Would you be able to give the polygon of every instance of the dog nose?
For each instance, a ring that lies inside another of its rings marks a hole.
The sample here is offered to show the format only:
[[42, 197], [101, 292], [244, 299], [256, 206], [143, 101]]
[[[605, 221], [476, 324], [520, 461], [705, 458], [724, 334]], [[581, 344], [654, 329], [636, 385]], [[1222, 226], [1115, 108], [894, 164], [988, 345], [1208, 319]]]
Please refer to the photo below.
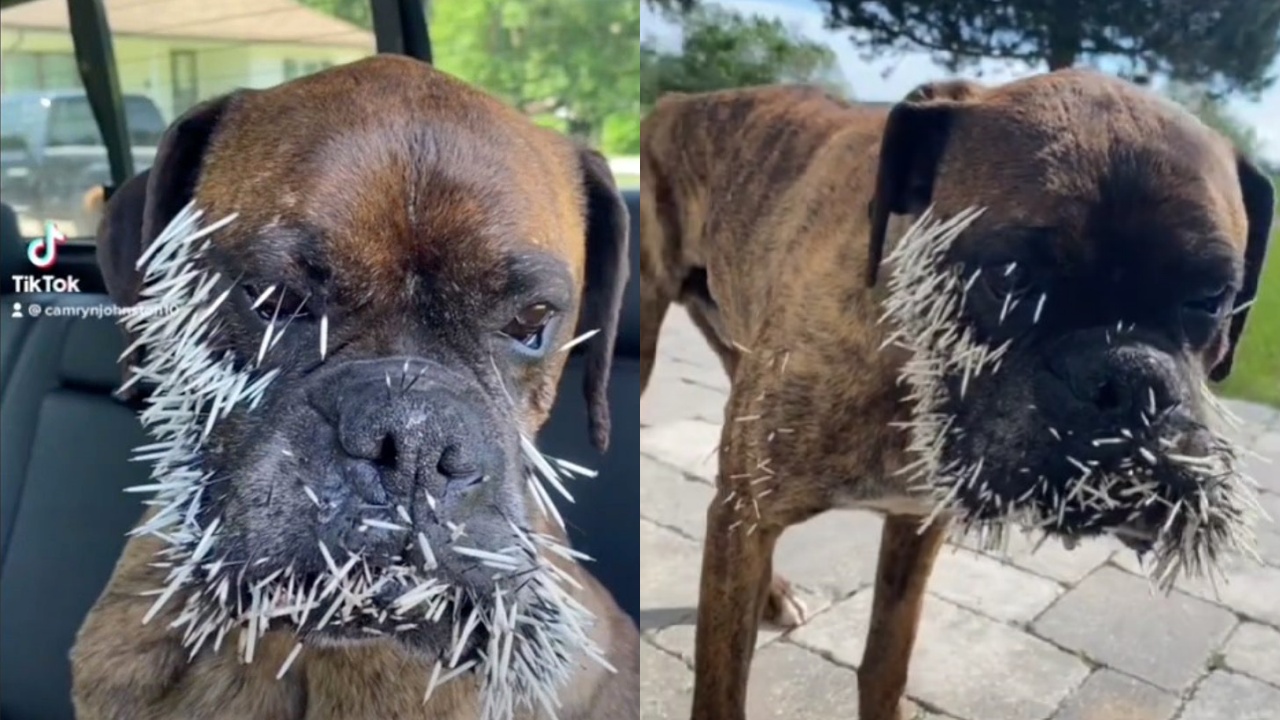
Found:
[[401, 495], [411, 492], [416, 483], [423, 483], [432, 495], [465, 492], [478, 485], [492, 472], [501, 467], [496, 444], [490, 441], [480, 410], [462, 391], [442, 382], [422, 381], [407, 390], [386, 383], [382, 374], [350, 380], [342, 390], [336, 420], [339, 443], [350, 457], [365, 461], [366, 475], [370, 465], [381, 484], [390, 492]]
[[1175, 368], [1173, 358], [1165, 353], [1139, 346], [1126, 346], [1107, 349], [1101, 352], [1068, 352], [1049, 364], [1056, 378], [1069, 390], [1069, 403], [1075, 406], [1072, 410], [1099, 416], [1122, 426], [1146, 426], [1167, 409], [1176, 404], [1174, 390]]

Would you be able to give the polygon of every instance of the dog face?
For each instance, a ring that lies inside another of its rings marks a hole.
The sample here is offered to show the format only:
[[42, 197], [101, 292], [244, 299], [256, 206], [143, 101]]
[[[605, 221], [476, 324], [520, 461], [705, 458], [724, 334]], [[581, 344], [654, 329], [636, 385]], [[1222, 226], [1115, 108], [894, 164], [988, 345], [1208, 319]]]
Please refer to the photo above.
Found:
[[[913, 366], [908, 373], [936, 373], [923, 390], [928, 399], [927, 438], [915, 438], [935, 451], [933, 470], [958, 479], [946, 487], [948, 498], [969, 520], [995, 520], [1022, 513], [1026, 522], [1068, 537], [1111, 530], [1139, 549], [1196, 532], [1230, 535], [1247, 499], [1235, 493], [1233, 454], [1211, 421], [1212, 399], [1204, 389], [1205, 378], [1225, 378], [1258, 281], [1274, 206], [1271, 184], [1222, 139], [1179, 108], [1115, 79], [1069, 70], [987, 89], [959, 82], [924, 87], [893, 111], [886, 131], [873, 213], [873, 279], [890, 214], [918, 215], [930, 206], [943, 219], [974, 207], [983, 211], [935, 257], [931, 270], [900, 268], [947, 302], [916, 296], [917, 308], [897, 297], [896, 313], [928, 310], [937, 316], [923, 333], [943, 337], [947, 357], [933, 367]], [[1205, 535], [1194, 552], [1214, 552]]]
[[[194, 320], [153, 331], [161, 341], [143, 342], [141, 366], [166, 353], [226, 362], [226, 384], [270, 377], [257, 397], [210, 420], [207, 406], [182, 421], [212, 424], [190, 451], [189, 462], [210, 477], [200, 499], [191, 505], [199, 529], [217, 524], [216, 540], [188, 583], [205, 589], [232, 624], [243, 614], [229, 608], [289, 604], [258, 598], [274, 592], [314, 606], [312, 618], [281, 614], [309, 642], [351, 641], [392, 634], [431, 657], [454, 653], [459, 624], [499, 594], [537, 615], [536, 583], [515, 581], [534, 572], [547, 524], [530, 494], [528, 444], [548, 415], [575, 326], [599, 331], [587, 345], [591, 433], [602, 449], [608, 437], [606, 386], [626, 270], [626, 212], [603, 159], [531, 124], [502, 104], [416, 61], [382, 55], [262, 91], [242, 91], [195, 108], [170, 128], [148, 177], [132, 181], [110, 203], [100, 253], [111, 293], [122, 306], [136, 302], [144, 279], [132, 268], [189, 200], [211, 221], [234, 214], [234, 220], [210, 236], [207, 249], [165, 276], [194, 275], [210, 286], [184, 299], [207, 312], [203, 345], [167, 350]], [[318, 623], [329, 605], [298, 598], [352, 593], [365, 599]], [[483, 646], [487, 623], [481, 621], [462, 657]], [[164, 394], [182, 399], [184, 389], [169, 387]]]

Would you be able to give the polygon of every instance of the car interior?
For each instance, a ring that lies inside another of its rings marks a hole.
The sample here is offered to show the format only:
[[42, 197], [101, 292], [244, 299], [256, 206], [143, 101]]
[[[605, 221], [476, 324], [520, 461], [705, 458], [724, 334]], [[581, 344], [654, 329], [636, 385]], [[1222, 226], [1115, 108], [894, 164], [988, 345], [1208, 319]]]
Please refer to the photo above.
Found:
[[[13, 317], [15, 310], [31, 305], [110, 305], [89, 243], [71, 243], [60, 257], [56, 274], [79, 278], [81, 293], [4, 295], [0, 332], [0, 582], [0, 720], [61, 720], [72, 717], [68, 653], [82, 620], [107, 582], [130, 529], [141, 516], [143, 497], [122, 490], [145, 481], [149, 466], [130, 460], [133, 448], [147, 441], [133, 410], [111, 394], [121, 379], [117, 359], [125, 346], [113, 318]], [[624, 192], [631, 214], [631, 274], [613, 366], [611, 387], [612, 435], [608, 452], [602, 456], [589, 443], [582, 385], [584, 359], [576, 354], [569, 360], [555, 409], [539, 440], [543, 452], [599, 471], [597, 477], [572, 480], [568, 486], [576, 502], [559, 504], [575, 546], [595, 559], [588, 566], [634, 620], [639, 614], [638, 574], [634, 564], [639, 552], [638, 396], [639, 381], [638, 193]], [[413, 3], [384, 3], [400, 14], [375, 16], [379, 51], [400, 52], [430, 59], [424, 18], [400, 11]], [[32, 273], [15, 210], [5, 203], [0, 221], [0, 258], [3, 278]]]

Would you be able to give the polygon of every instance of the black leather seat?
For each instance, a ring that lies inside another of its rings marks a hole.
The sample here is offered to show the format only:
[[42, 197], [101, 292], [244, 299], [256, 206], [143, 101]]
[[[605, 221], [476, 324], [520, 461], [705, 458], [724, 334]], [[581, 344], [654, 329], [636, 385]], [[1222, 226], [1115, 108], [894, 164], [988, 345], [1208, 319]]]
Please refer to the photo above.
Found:
[[[120, 335], [111, 318], [29, 317], [28, 306], [106, 305], [104, 295], [8, 295], [3, 296], [4, 317], [0, 322], [0, 526], [0, 717], [4, 720], [57, 720], [70, 717], [68, 651], [83, 617], [107, 581], [124, 541], [124, 533], [141, 514], [139, 500], [120, 491], [144, 477], [147, 469], [129, 461], [131, 449], [145, 438], [132, 412], [111, 398], [110, 391], [119, 380], [114, 358], [122, 348]], [[5, 279], [26, 271], [24, 242], [8, 212], [0, 246]], [[22, 309], [23, 318], [12, 317], [15, 303]]]
[[[148, 468], [129, 461], [132, 448], [146, 440], [133, 413], [109, 395], [118, 380], [116, 361], [124, 340], [110, 318], [11, 317], [14, 303], [108, 305], [105, 295], [4, 296], [0, 324], [0, 561], [0, 720], [60, 720], [72, 718], [68, 653], [79, 625], [108, 579], [125, 541], [124, 535], [141, 514], [140, 497], [124, 494], [122, 488], [144, 481]], [[539, 441], [545, 452], [600, 471], [599, 477], [569, 483], [577, 503], [561, 507], [576, 546], [596, 558], [592, 569], [633, 619], [638, 618], [639, 496], [638, 448], [639, 348], [638, 243], [633, 241], [632, 274], [610, 392], [613, 423], [610, 451], [602, 458], [591, 446], [586, 431], [581, 358], [570, 359], [557, 406]], [[5, 278], [24, 271], [25, 251], [11, 212], [6, 213], [0, 244]], [[633, 238], [638, 237], [638, 199], [629, 193]]]

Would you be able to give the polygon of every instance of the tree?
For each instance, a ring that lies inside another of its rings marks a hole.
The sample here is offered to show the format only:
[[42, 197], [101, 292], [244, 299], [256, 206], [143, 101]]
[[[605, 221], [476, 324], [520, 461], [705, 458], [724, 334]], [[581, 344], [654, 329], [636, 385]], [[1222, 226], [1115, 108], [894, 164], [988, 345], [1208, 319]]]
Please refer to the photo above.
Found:
[[742, 15], [716, 6], [693, 7], [687, 12], [664, 10], [663, 16], [680, 27], [682, 36], [679, 50], [666, 51], [651, 41], [643, 41], [641, 49], [641, 104], [648, 109], [661, 94], [668, 92], [702, 92], [728, 88], [781, 83], [799, 83], [820, 85], [837, 94], [848, 96], [850, 92], [831, 49], [825, 45], [804, 39], [776, 19]]
[[1234, 116], [1223, 103], [1209, 96], [1202, 88], [1182, 83], [1173, 83], [1167, 90], [1167, 95], [1193, 113], [1203, 122], [1229, 139], [1239, 151], [1252, 158], [1256, 158], [1261, 145], [1260, 140], [1255, 129]]
[[[434, 60], [444, 70], [505, 99], [540, 123], [582, 138], [610, 154], [636, 154], [639, 149], [639, 3], [608, 0], [448, 0], [427, 3]], [[304, 4], [367, 29], [371, 27], [370, 0], [300, 0]]]
[[[608, 139], [615, 142], [634, 136], [636, 141], [622, 140], [627, 147], [602, 147], [607, 153], [638, 153], [640, 12], [638, 3], [595, 0], [455, 0], [432, 3], [430, 20], [434, 54], [440, 67], [501, 97], [542, 122], [593, 142], [601, 142], [609, 125]], [[637, 131], [626, 131], [631, 124]]]
[[314, 9], [347, 21], [364, 29], [372, 29], [371, 3], [367, 0], [299, 0], [301, 4]]
[[1121, 64], [1120, 74], [1135, 78], [1163, 76], [1202, 86], [1211, 97], [1234, 91], [1255, 96], [1274, 82], [1267, 71], [1280, 49], [1280, 1], [1266, 0], [821, 0], [827, 7], [827, 22], [831, 28], [848, 28], [874, 52], [923, 50], [954, 72], [985, 58], [1021, 61], [1054, 69], [1107, 60]]

